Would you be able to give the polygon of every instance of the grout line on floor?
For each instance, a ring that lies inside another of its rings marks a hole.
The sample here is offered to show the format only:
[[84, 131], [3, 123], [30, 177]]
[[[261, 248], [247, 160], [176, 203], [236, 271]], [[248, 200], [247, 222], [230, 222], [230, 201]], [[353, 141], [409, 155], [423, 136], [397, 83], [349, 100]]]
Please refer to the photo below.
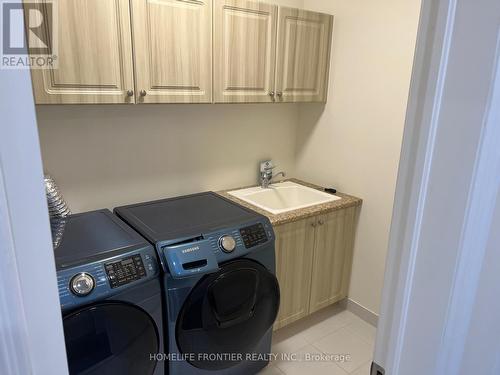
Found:
[[[280, 342], [294, 336], [298, 336], [304, 331], [317, 325], [330, 318], [343, 312], [348, 312], [353, 315], [357, 319], [363, 320], [348, 310], [339, 308], [338, 306], [334, 305], [333, 307], [329, 307], [322, 311], [314, 313], [314, 314], [302, 320], [293, 323], [286, 327], [280, 329], [276, 331], [272, 334], [276, 334], [284, 336]], [[342, 322], [342, 325], [338, 327], [334, 330], [324, 334], [321, 338], [325, 337], [330, 334], [353, 323], [349, 319]], [[313, 342], [303, 337], [305, 341], [311, 343]], [[329, 311], [332, 314], [328, 314], [328, 309]]]
[[322, 350], [314, 344], [311, 344], [313, 347], [319, 351], [324, 354], [330, 354]]
[[[313, 345], [305, 340], [306, 342], [306, 344], [302, 346], [301, 346], [290, 353], [283, 353], [286, 354], [292, 354], [296, 353], [300, 351], [304, 348], [308, 346]], [[272, 352], [274, 352], [273, 347], [271, 348]], [[280, 353], [282, 352], [277, 352]]]
[[[273, 344], [278, 345], [286, 340], [295, 338], [299, 340], [299, 347], [295, 348], [291, 353], [296, 353], [302, 351], [309, 346], [320, 353], [329, 354], [329, 353], [320, 349], [316, 344], [328, 336], [333, 335], [344, 329], [346, 333], [366, 344], [372, 347], [375, 341], [371, 338], [371, 332], [369, 329], [365, 335], [363, 324], [357, 328], [358, 320], [366, 324], [371, 325], [355, 314], [347, 310], [337, 310], [336, 312], [330, 311], [332, 317], [344, 311], [348, 311], [353, 317], [347, 316], [335, 324], [339, 324], [331, 331], [325, 330], [328, 332], [323, 334], [322, 331], [315, 331], [308, 335], [303, 335], [303, 332], [311, 328], [329, 318], [325, 313], [316, 316], [317, 319], [306, 321], [283, 328], [280, 335], [281, 340]], [[360, 365], [349, 371], [343, 368], [339, 363], [332, 361], [340, 371], [339, 372], [346, 375], [354, 373], [364, 366], [371, 364], [372, 358], [371, 358]], [[277, 369], [279, 374], [288, 375], [285, 371], [279, 367], [279, 364], [286, 361], [277, 360], [269, 364]], [[372, 352], [371, 357], [374, 357]]]
[[372, 345], [374, 345], [374, 340], [371, 340], [362, 335], [355, 331], [357, 330], [354, 329], [349, 327], [353, 325], [353, 323], [351, 323], [342, 328], [347, 328], [351, 334], [352, 332], [352, 334], [357, 337], [367, 344]]
[[[310, 344], [312, 344], [316, 342], [321, 340], [327, 336], [336, 332], [342, 329], [347, 327], [353, 323], [349, 323], [347, 322], [343, 325], [338, 327], [333, 330], [321, 335], [313, 341], [309, 341], [305, 336], [304, 339], [304, 340], [308, 342]], [[300, 334], [301, 333], [297, 334], [300, 335]]]
[[333, 362], [341, 371], [347, 375], [351, 374], [350, 373], [350, 372], [347, 371], [340, 366], [337, 362]]
[[273, 365], [272, 367], [277, 370], [280, 374], [286, 375], [287, 374], [283, 371], [277, 366]]

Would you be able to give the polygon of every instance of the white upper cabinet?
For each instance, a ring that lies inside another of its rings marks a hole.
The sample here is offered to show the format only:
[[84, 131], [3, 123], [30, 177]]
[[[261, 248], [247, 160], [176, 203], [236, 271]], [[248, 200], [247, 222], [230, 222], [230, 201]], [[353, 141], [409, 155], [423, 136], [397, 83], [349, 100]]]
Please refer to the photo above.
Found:
[[[58, 16], [58, 27], [57, 32], [58, 44], [57, 59], [58, 66], [54, 69], [32, 69], [32, 77], [36, 104], [67, 103], [127, 103], [133, 101], [133, 92], [134, 88], [129, 4], [129, 0], [66, 0], [57, 2]], [[42, 13], [47, 14], [43, 0], [40, 5]]]
[[138, 103], [199, 103], [212, 101], [212, 9], [211, 0], [132, 0], [132, 13], [137, 100]]
[[277, 100], [285, 102], [326, 102], [328, 83], [328, 73], [333, 17], [329, 15], [291, 8], [279, 7], [278, 38], [276, 73], [276, 94]]
[[243, 0], [216, 0], [214, 14], [214, 102], [272, 102], [275, 79], [276, 31], [278, 7], [273, 5]]

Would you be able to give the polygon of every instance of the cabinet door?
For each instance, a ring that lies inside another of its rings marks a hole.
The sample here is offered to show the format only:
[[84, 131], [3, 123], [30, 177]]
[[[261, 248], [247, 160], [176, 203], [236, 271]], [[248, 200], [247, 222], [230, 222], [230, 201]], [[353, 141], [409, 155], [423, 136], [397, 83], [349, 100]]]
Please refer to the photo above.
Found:
[[216, 0], [214, 15], [214, 95], [215, 102], [272, 102], [274, 97], [270, 94], [274, 88], [277, 6], [243, 0]]
[[352, 257], [352, 249], [354, 229], [354, 216], [355, 208], [352, 207], [347, 209], [335, 211], [328, 214], [322, 215], [318, 218], [315, 235], [315, 240], [311, 289], [310, 308], [310, 314], [338, 301], [346, 297], [351, 267]]
[[325, 102], [327, 95], [329, 62], [333, 16], [314, 12], [284, 7], [280, 7], [279, 11], [276, 80], [276, 93], [277, 101], [290, 102]]
[[132, 16], [134, 40], [134, 57], [135, 61], [137, 98], [138, 103], [192, 103], [211, 102], [212, 82], [212, 15], [211, 0], [132, 0]]
[[274, 228], [276, 237], [276, 270], [279, 283], [281, 296], [279, 312], [274, 327], [276, 329], [280, 328], [309, 314], [309, 299], [311, 283], [311, 274], [314, 239], [314, 234], [313, 221], [308, 219], [298, 221], [278, 226]]
[[[129, 0], [86, 0], [70, 1], [57, 1], [58, 19], [57, 35], [58, 43], [57, 60], [58, 66], [54, 69], [32, 70], [32, 76], [35, 101], [38, 104], [118, 103], [129, 103], [134, 101], [133, 96], [128, 96], [127, 92], [134, 89], [133, 82], [133, 69], [130, 24]], [[40, 4], [42, 13], [46, 13], [45, 6], [46, 0]], [[43, 30], [48, 33], [54, 30]]]

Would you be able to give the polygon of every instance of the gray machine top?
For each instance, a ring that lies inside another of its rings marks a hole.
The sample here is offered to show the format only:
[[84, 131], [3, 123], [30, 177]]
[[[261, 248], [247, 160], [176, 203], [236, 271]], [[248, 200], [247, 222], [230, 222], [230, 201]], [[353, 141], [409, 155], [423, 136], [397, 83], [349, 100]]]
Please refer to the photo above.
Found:
[[165, 272], [169, 272], [174, 278], [180, 278], [217, 271], [220, 263], [232, 259], [243, 256], [257, 247], [274, 240], [274, 234], [268, 218], [233, 202], [212, 192], [205, 192], [186, 196], [136, 204], [115, 208], [114, 212], [146, 238], [155, 246], [161, 263]]
[[71, 215], [58, 221], [61, 240], [54, 252], [57, 270], [59, 270], [111, 257], [118, 254], [143, 248], [150, 244], [136, 232], [108, 210], [100, 210]]
[[176, 240], [195, 236], [222, 228], [233, 227], [251, 220], [263, 218], [259, 214], [230, 201], [212, 192], [205, 192], [196, 194], [131, 205], [115, 208], [116, 213], [135, 228], [146, 238], [153, 243], [161, 241]]

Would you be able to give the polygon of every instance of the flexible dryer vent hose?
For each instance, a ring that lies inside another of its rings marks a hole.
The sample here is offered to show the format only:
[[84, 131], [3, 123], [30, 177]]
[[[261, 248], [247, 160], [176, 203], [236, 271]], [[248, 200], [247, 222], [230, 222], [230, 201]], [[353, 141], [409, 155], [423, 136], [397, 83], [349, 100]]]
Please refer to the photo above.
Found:
[[64, 232], [65, 223], [66, 223], [65, 217], [71, 214], [71, 212], [68, 206], [54, 180], [50, 175], [46, 174], [44, 177], [45, 186], [49, 215], [51, 225], [53, 245], [55, 249], [58, 247], [62, 239]]

